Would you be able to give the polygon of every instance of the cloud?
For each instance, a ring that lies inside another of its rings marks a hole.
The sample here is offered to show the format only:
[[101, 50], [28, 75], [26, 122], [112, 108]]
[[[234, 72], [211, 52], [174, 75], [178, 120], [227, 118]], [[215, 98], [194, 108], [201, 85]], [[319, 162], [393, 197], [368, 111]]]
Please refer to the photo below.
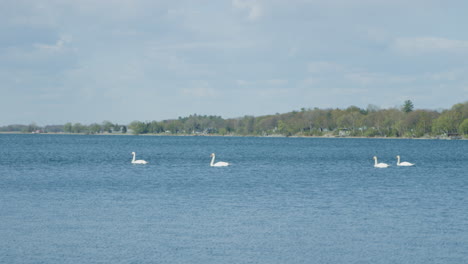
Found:
[[447, 38], [427, 37], [412, 37], [407, 38], [396, 38], [392, 44], [392, 48], [398, 52], [410, 55], [414, 55], [428, 53], [451, 52], [468, 52], [468, 41], [448, 39]]
[[[201, 4], [193, 1], [145, 0], [64, 1], [60, 0], [2, 1], [0, 12], [3, 22], [0, 26], [0, 76], [5, 84], [0, 88], [4, 105], [0, 110], [8, 113], [10, 99], [3, 99], [18, 94], [15, 104], [21, 104], [21, 94], [32, 97], [28, 106], [35, 110], [39, 101], [53, 103], [55, 94], [57, 103], [74, 101], [73, 111], [62, 113], [60, 108], [46, 118], [60, 120], [71, 118], [84, 122], [97, 121], [106, 114], [106, 119], [134, 120], [135, 116], [155, 120], [176, 117], [182, 112], [192, 113], [209, 105], [214, 109], [223, 109], [225, 115], [272, 113], [311, 104], [341, 107], [356, 103], [394, 104], [395, 96], [380, 96], [381, 91], [390, 91], [394, 94], [413, 95], [426, 94], [426, 88], [446, 93], [444, 98], [431, 99], [432, 95], [427, 95], [426, 105], [443, 106], [463, 98], [468, 80], [466, 61], [468, 54], [468, 38], [460, 24], [466, 20], [461, 8], [446, 11], [431, 1], [425, 4], [424, 12], [414, 12], [421, 1], [412, 2], [375, 0], [304, 0], [282, 1], [248, 0], [206, 1]], [[90, 111], [83, 113], [75, 110], [93, 103], [101, 116], [94, 116]], [[116, 113], [115, 108], [125, 109], [135, 106], [133, 112]], [[258, 104], [258, 95], [271, 95], [270, 99]], [[242, 110], [233, 102], [242, 102]], [[348, 93], [339, 97], [333, 92]], [[19, 115], [15, 122], [23, 122]]]
[[345, 84], [356, 84], [360, 86], [376, 85], [403, 84], [411, 83], [417, 80], [417, 76], [404, 75], [400, 74], [394, 74], [387, 72], [379, 72], [371, 71], [365, 68], [355, 67], [350, 67], [346, 65], [333, 62], [323, 61], [309, 62], [307, 66], [307, 71], [313, 75], [313, 78], [307, 78], [302, 81], [302, 84], [308, 86], [328, 83], [327, 86], [331, 82]]
[[235, 8], [240, 9], [247, 9], [248, 13], [248, 19], [253, 21], [259, 19], [262, 15], [262, 8], [258, 1], [238, 0], [233, 0], [231, 5]]
[[426, 74], [422, 77], [435, 81], [440, 82], [442, 82], [464, 81], [464, 82], [468, 81], [467, 75], [468, 77], [468, 69], [464, 68], [456, 68], [454, 69], [450, 69], [445, 71], [437, 72]]
[[63, 51], [65, 49], [65, 45], [69, 43], [71, 43], [72, 39], [70, 36], [61, 36], [60, 39], [57, 40], [55, 44], [49, 45], [51, 44], [47, 44], [37, 43], [33, 46], [40, 50], [55, 52]]
[[415, 76], [397, 75], [386, 73], [380, 73], [364, 71], [358, 71], [354, 72], [351, 72], [344, 75], [345, 80], [362, 85], [383, 84], [402, 84], [414, 82], [417, 78]]

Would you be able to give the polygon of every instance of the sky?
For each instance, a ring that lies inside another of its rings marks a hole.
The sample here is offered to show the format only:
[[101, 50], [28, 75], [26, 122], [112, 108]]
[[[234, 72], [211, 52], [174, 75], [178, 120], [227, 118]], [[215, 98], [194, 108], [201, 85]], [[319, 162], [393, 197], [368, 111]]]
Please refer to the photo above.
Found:
[[221, 116], [225, 118], [283, 113], [304, 108], [346, 108], [350, 106], [366, 107], [371, 104], [382, 108], [401, 107], [405, 100], [411, 100], [416, 109], [440, 110], [468, 100], [468, 1], [392, 0], [190, 0], [0, 0], [0, 125], [35, 123], [39, 125], [63, 124], [67, 122], [87, 124], [108, 121], [125, 125], [135, 120], [144, 121], [175, 119], [193, 114]]

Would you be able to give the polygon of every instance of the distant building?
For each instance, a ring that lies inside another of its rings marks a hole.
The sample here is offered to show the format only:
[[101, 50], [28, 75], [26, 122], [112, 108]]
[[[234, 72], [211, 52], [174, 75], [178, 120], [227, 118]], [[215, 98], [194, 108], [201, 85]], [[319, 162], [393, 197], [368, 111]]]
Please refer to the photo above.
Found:
[[345, 137], [350, 136], [351, 132], [350, 129], [346, 128], [341, 128], [343, 129], [339, 129], [338, 136], [341, 137]]
[[449, 139], [454, 140], [462, 139], [461, 135], [457, 133], [448, 133], [447, 135]]

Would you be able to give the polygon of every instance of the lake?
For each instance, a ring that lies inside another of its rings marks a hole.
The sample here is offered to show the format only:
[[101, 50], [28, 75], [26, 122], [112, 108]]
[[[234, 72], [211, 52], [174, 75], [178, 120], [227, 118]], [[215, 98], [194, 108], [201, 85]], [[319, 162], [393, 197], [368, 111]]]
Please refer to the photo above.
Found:
[[[45, 135], [44, 135], [0, 134], [0, 263], [393, 263], [468, 263], [468, 141], [441, 140], [307, 138], [215, 137]], [[229, 167], [217, 168], [208, 166], [214, 151], [217, 160], [232, 163]], [[396, 167], [396, 155], [417, 165], [411, 167]], [[392, 166], [384, 169], [374, 168], [373, 155]], [[132, 150], [138, 158], [148, 161], [147, 165], [131, 165]]]

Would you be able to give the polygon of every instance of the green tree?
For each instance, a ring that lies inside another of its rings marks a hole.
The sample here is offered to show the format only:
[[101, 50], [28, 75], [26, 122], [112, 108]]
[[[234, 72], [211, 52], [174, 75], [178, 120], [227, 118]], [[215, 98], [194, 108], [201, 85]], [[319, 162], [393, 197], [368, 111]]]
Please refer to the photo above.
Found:
[[380, 107], [377, 106], [372, 104], [369, 104], [367, 107], [366, 112], [368, 113], [372, 112], [376, 112], [380, 110]]
[[185, 119], [180, 119], [176, 120], [167, 120], [163, 122], [163, 132], [170, 131], [170, 133], [174, 134], [181, 133], [190, 133], [193, 131], [187, 131], [183, 132], [184, 130], [184, 125], [183, 120]]
[[148, 126], [148, 132], [156, 134], [164, 132], [164, 129], [162, 124], [156, 121], [152, 121]]
[[312, 135], [318, 135], [318, 136], [322, 135], [322, 131], [329, 128], [331, 123], [332, 122], [328, 119], [331, 115], [329, 110], [324, 110], [317, 108], [315, 108], [312, 110], [307, 111], [304, 115], [304, 119], [307, 124], [308, 124], [309, 128], [309, 134]]
[[255, 124], [255, 130], [256, 130], [258, 134], [265, 135], [271, 134], [273, 133], [277, 123], [277, 117], [273, 115], [274, 116], [270, 115], [270, 116], [261, 117], [257, 118], [257, 122]]
[[116, 132], [122, 132], [122, 125], [120, 125], [116, 123], [114, 124], [113, 125], [111, 129], [111, 131]]
[[413, 111], [414, 107], [414, 106], [411, 100], [406, 100], [404, 103], [402, 110], [403, 112], [408, 113]]
[[279, 132], [283, 134], [285, 134], [287, 131], [287, 127], [284, 121], [283, 120], [279, 120], [277, 123], [277, 127]]
[[83, 133], [87, 132], [87, 127], [84, 125], [80, 123], [75, 123], [73, 126], [72, 132], [75, 133]]
[[[388, 109], [384, 110], [381, 111], [384, 117], [384, 120], [382, 124], [383, 125], [382, 130], [383, 128], [383, 135], [386, 136], [396, 137], [401, 136], [401, 132], [397, 129], [401, 128], [399, 126], [402, 122], [403, 118], [403, 114], [399, 109], [393, 108], [392, 109]], [[411, 136], [413, 136], [412, 133]]]
[[136, 135], [143, 134], [147, 133], [148, 132], [147, 128], [147, 124], [144, 123], [139, 121], [134, 121], [128, 126], [132, 131], [132, 133]]
[[465, 119], [460, 125], [458, 130], [459, 134], [466, 136], [468, 136], [468, 119]]
[[110, 133], [112, 133], [112, 128], [114, 127], [114, 123], [113, 125], [110, 121], [103, 121], [102, 124], [102, 131]]
[[437, 118], [439, 114], [435, 111], [421, 110], [416, 110], [404, 116], [402, 124], [403, 124], [404, 129], [400, 132], [405, 133], [409, 131], [417, 137], [421, 137], [427, 134], [431, 133], [432, 124], [433, 120]]
[[368, 110], [368, 115], [364, 118], [364, 122], [365, 126], [371, 131], [365, 133], [366, 136], [371, 136], [369, 135], [375, 136], [380, 135], [378, 136], [383, 136], [385, 119], [385, 115], [382, 110]]
[[435, 134], [448, 134], [449, 132], [453, 132], [457, 130], [458, 128], [455, 124], [453, 114], [448, 111], [442, 113], [441, 116], [434, 120], [432, 129]]
[[24, 132], [28, 132], [30, 133], [40, 129], [39, 127], [36, 123], [33, 123], [29, 124]]
[[337, 118], [337, 125], [341, 128], [351, 129], [351, 135], [357, 135], [357, 127], [362, 125], [362, 112], [358, 107], [352, 106], [345, 110], [340, 117]]
[[68, 122], [69, 123], [64, 124], [63, 131], [64, 129], [64, 132], [68, 133], [72, 133], [73, 131], [73, 127], [72, 123]]
[[92, 134], [96, 134], [101, 132], [101, 125], [97, 124], [98, 123], [94, 123], [90, 125], [89, 126], [88, 128], [90, 133]]

